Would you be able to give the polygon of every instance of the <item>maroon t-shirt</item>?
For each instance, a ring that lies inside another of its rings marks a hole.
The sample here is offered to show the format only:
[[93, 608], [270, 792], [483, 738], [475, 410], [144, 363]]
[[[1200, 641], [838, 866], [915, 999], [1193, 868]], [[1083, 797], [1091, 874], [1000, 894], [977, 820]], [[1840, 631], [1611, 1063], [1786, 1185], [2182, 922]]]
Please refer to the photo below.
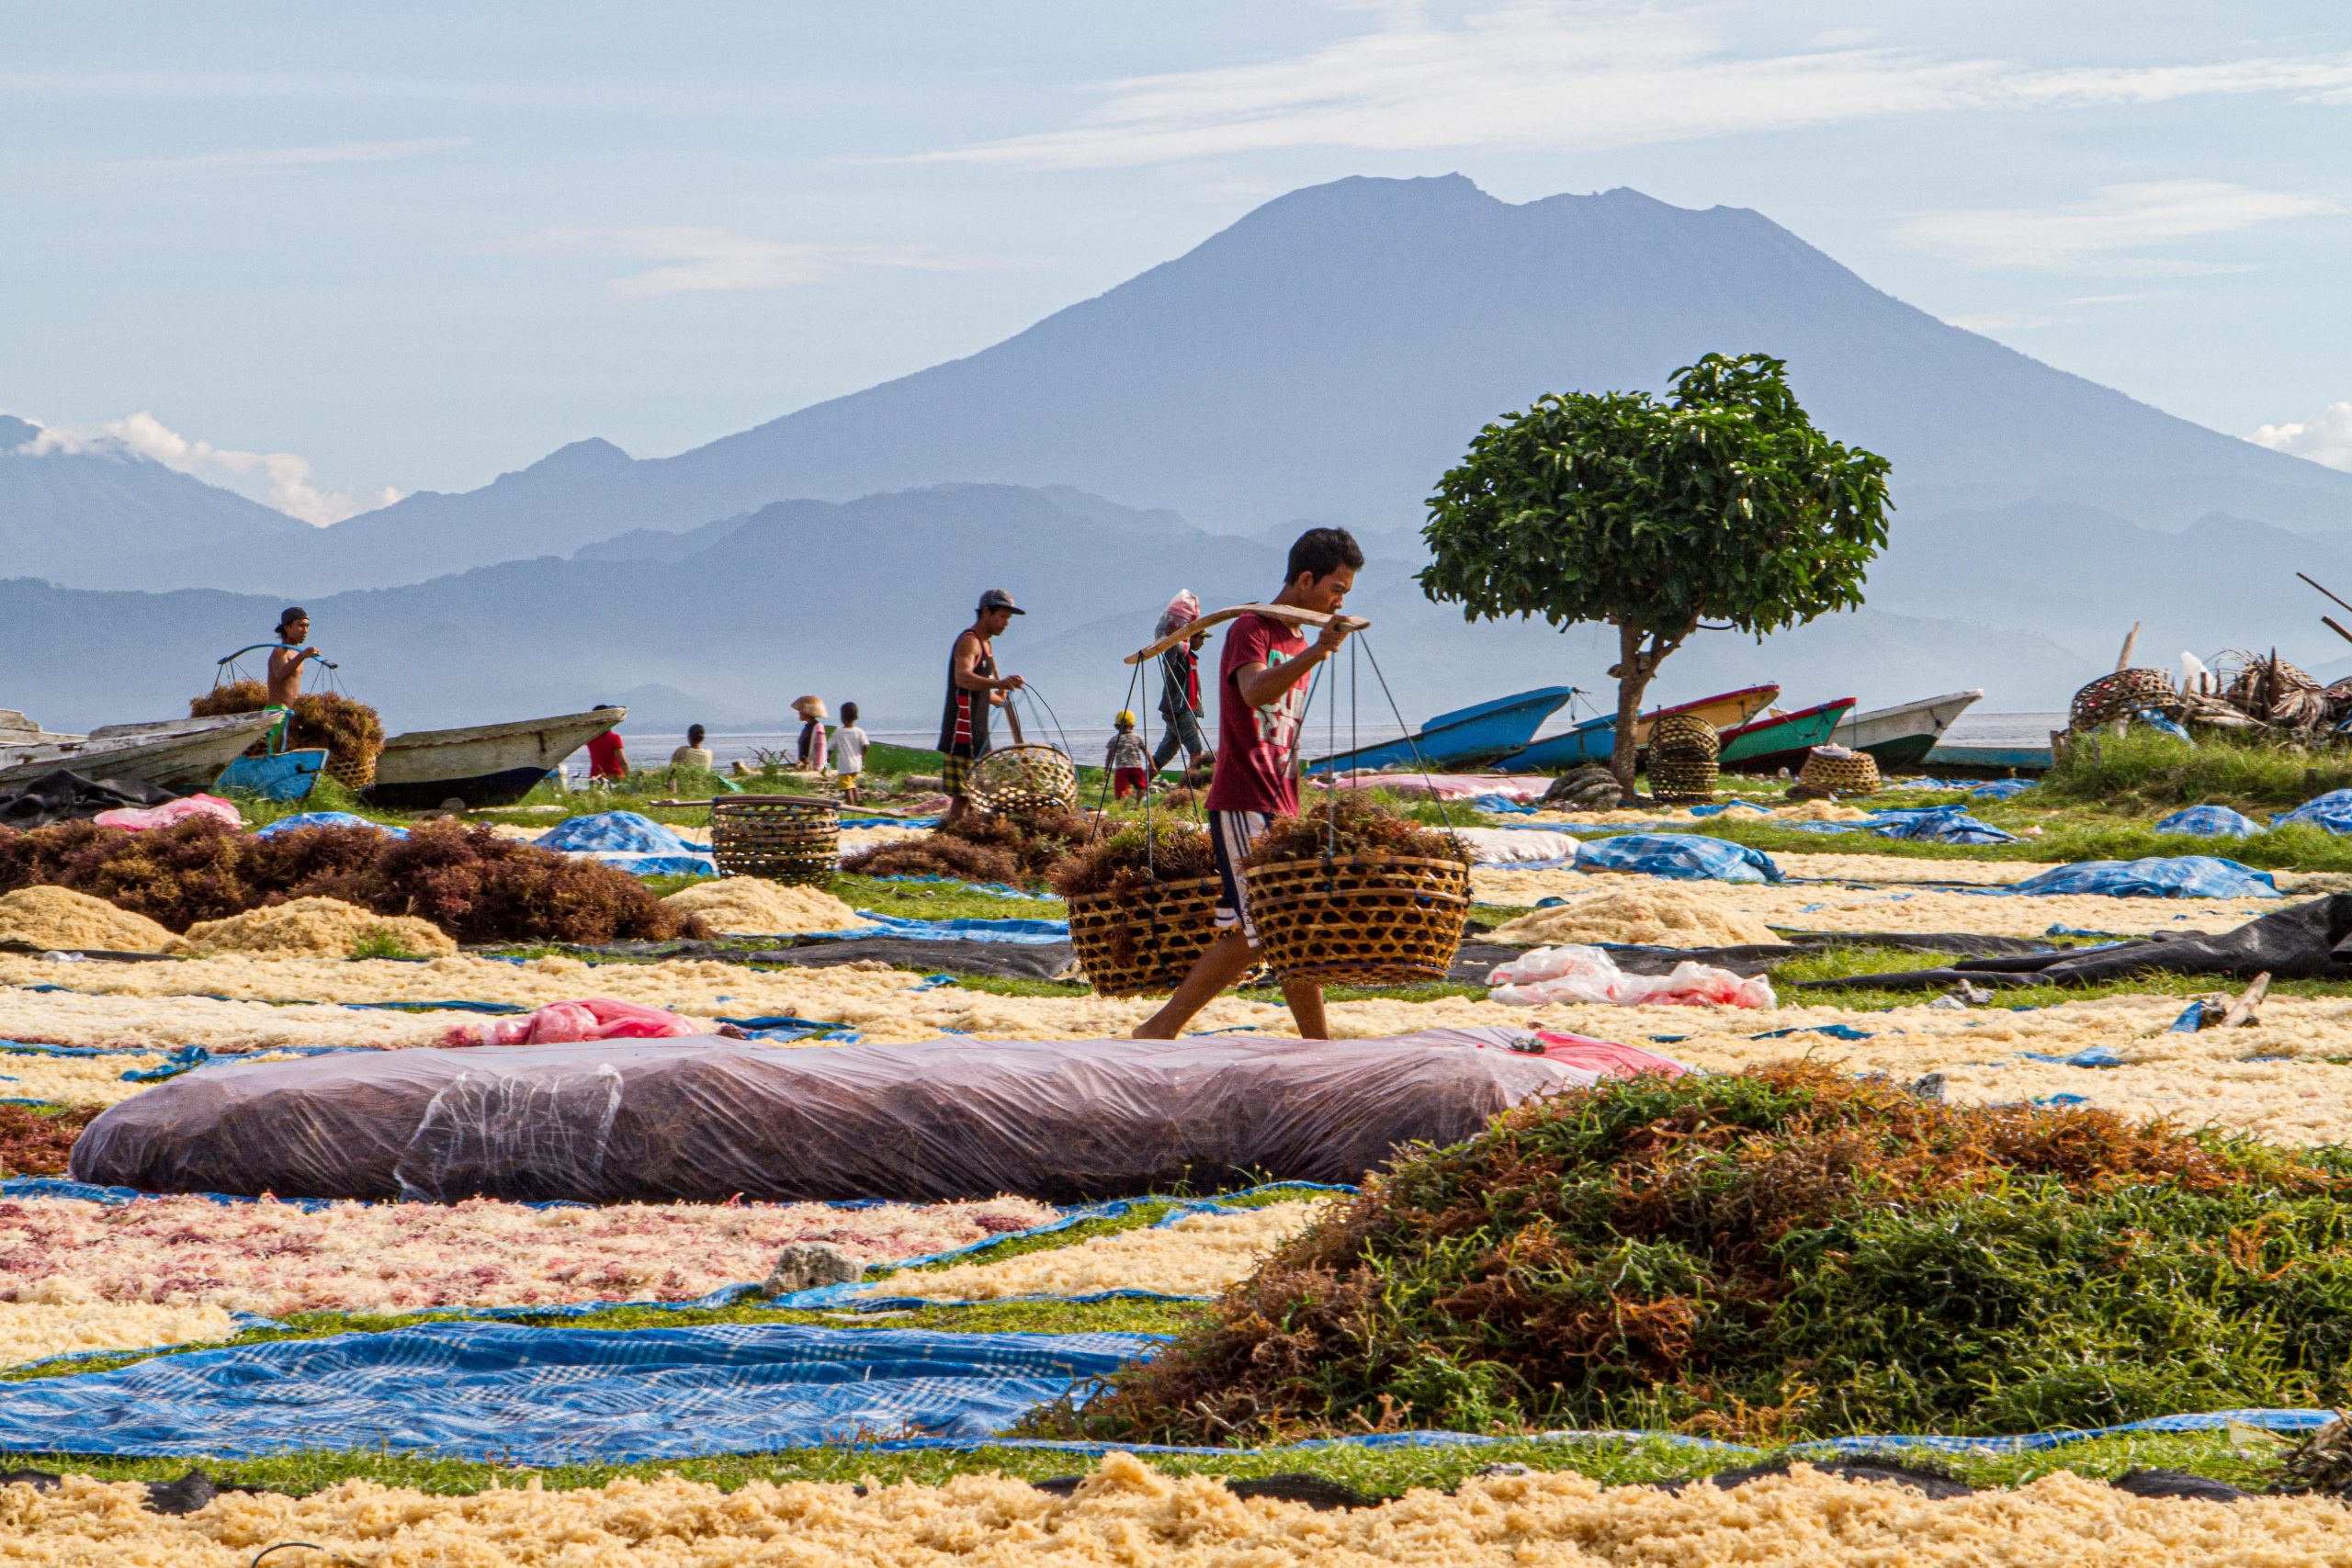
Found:
[[1252, 709], [1238, 694], [1235, 672], [1252, 664], [1279, 665], [1306, 654], [1309, 644], [1300, 632], [1283, 623], [1251, 614], [1237, 619], [1226, 634], [1218, 680], [1218, 745], [1206, 806], [1211, 810], [1249, 811], [1288, 817], [1298, 815], [1296, 783], [1291, 769], [1313, 679], [1299, 681], [1271, 706]]

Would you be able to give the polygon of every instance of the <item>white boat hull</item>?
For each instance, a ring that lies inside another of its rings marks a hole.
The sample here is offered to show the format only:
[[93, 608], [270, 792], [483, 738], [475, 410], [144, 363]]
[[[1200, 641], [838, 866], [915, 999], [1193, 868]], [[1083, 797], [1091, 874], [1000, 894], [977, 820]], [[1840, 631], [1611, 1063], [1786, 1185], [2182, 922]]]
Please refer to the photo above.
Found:
[[626, 708], [612, 708], [533, 719], [432, 731], [411, 731], [387, 739], [368, 796], [376, 804], [396, 808], [430, 809], [454, 798], [474, 807], [511, 804], [587, 741], [626, 719]]
[[0, 743], [0, 786], [25, 783], [61, 767], [92, 777], [135, 782], [167, 789], [189, 790], [209, 787], [227, 765], [258, 740], [273, 721], [271, 715], [260, 712], [103, 728], [85, 737], [49, 736], [33, 743]]
[[1910, 766], [1923, 761], [1952, 723], [1984, 694], [1981, 691], [1965, 691], [1850, 716], [1838, 726], [1832, 735], [1833, 743], [1873, 754], [1883, 764]]

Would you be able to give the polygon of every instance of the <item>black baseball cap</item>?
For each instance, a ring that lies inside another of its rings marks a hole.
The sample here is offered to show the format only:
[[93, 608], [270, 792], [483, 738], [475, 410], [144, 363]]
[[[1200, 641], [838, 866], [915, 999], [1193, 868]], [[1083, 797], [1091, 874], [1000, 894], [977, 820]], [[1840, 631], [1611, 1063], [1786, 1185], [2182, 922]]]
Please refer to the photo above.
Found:
[[978, 601], [978, 609], [982, 612], [997, 609], [1004, 609], [1015, 615], [1025, 615], [1025, 611], [1017, 606], [1009, 592], [1001, 589], [990, 589], [983, 593]]

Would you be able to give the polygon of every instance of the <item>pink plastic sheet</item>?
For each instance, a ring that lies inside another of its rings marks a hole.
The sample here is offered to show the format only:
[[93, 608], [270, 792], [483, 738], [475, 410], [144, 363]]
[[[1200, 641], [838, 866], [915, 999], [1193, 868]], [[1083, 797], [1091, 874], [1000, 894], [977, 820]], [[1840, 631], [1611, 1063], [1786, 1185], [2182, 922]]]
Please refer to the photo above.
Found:
[[1260, 1041], [1206, 1035], [1177, 1041], [973, 1042], [795, 1048], [712, 1037], [346, 1054], [199, 1068], [107, 1110], [77, 1140], [71, 1165], [77, 1179], [155, 1190], [448, 1201], [478, 1194], [521, 1201], [937, 1200], [1015, 1194], [1062, 1202], [1276, 1179], [1355, 1183], [1406, 1144], [1457, 1142], [1519, 1100], [1590, 1084], [1596, 1071], [1508, 1047], [1532, 1036], [1506, 1028], [1334, 1042]]
[[446, 1032], [439, 1043], [446, 1048], [594, 1042], [616, 1039], [656, 1039], [692, 1036], [700, 1032], [700, 1026], [678, 1014], [642, 1005], [605, 998], [548, 1004], [530, 1013], [477, 1023], [460, 1023]]
[[189, 818], [210, 817], [235, 829], [243, 828], [243, 818], [236, 806], [227, 800], [206, 794], [198, 794], [150, 807], [122, 807], [101, 812], [93, 818], [97, 824], [141, 831], [167, 827]]

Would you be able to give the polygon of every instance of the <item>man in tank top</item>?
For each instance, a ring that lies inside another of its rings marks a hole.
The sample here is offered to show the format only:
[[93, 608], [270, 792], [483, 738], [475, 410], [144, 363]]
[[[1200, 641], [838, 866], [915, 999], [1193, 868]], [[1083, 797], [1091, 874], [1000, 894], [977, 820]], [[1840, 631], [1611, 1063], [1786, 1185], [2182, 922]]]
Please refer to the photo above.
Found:
[[970, 808], [965, 784], [972, 762], [989, 750], [990, 710], [1007, 705], [1011, 693], [1024, 686], [1022, 676], [999, 676], [993, 654], [993, 637], [1007, 629], [1013, 615], [1025, 614], [1004, 590], [992, 588], [979, 598], [975, 623], [958, 635], [953, 646], [938, 750], [944, 754], [943, 788], [950, 799], [944, 820], [950, 824], [962, 818]]

